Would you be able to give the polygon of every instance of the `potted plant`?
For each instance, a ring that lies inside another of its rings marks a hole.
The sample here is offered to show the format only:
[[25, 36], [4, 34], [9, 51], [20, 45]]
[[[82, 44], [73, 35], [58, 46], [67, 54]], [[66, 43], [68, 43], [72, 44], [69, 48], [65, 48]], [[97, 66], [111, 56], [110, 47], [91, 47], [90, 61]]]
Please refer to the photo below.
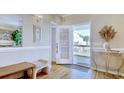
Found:
[[13, 32], [12, 35], [12, 40], [14, 40], [16, 45], [17, 46], [21, 46], [22, 42], [22, 35], [21, 31], [17, 30]]

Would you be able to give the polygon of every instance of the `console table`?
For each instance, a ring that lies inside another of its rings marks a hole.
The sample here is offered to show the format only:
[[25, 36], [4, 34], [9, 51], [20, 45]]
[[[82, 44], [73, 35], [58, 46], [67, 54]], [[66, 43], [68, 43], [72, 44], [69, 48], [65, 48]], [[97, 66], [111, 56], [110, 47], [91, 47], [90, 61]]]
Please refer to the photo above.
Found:
[[16, 64], [3, 67], [0, 67], [0, 79], [9, 78], [12, 76], [10, 75], [15, 75], [22, 72], [22, 73], [26, 73], [25, 72], [27, 73], [28, 70], [32, 70], [32, 76], [31, 74], [30, 78], [33, 78], [33, 74], [34, 64], [26, 62], [22, 62], [24, 63], [20, 63]]
[[[92, 61], [95, 65], [96, 66], [96, 70], [101, 71], [99, 69], [99, 64], [100, 64], [104, 64], [99, 62], [99, 63], [98, 65], [97, 59], [100, 57], [98, 55], [105, 57], [104, 58], [105, 66], [105, 70], [102, 69], [102, 72], [103, 70], [106, 74], [109, 73], [114, 74], [118, 76], [120, 75], [120, 70], [123, 66], [124, 65], [124, 61], [123, 54], [124, 52], [115, 50], [106, 50], [108, 51], [104, 50], [98, 50], [100, 49], [96, 50], [93, 50], [93, 54], [95, 53], [99, 53], [96, 58], [95, 59], [95, 55], [92, 56], [94, 56], [93, 59], [93, 61]], [[110, 63], [113, 64], [112, 62], [114, 62], [117, 63], [119, 65], [115, 65], [110, 68]], [[113, 70], [113, 72], [109, 69], [115, 69], [115, 73]], [[115, 60], [116, 59], [118, 61], [115, 62]], [[113, 58], [112, 57], [116, 58], [114, 59], [111, 59]], [[102, 60], [101, 62], [103, 62]]]

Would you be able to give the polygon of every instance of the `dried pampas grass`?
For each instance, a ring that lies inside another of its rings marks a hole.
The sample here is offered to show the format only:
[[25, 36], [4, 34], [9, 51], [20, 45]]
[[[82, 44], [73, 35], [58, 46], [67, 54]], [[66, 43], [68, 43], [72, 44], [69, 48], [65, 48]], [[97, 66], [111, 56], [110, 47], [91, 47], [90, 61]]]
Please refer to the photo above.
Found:
[[102, 38], [106, 41], [108, 42], [109, 41], [114, 38], [117, 32], [115, 32], [115, 30], [111, 27], [113, 26], [104, 26], [99, 33]]

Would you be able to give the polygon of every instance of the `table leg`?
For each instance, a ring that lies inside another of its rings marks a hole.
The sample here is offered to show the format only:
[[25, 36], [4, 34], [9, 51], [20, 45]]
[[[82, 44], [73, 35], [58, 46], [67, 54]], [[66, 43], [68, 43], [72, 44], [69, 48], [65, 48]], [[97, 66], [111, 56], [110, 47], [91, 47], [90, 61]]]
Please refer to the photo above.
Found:
[[105, 61], [106, 66], [105, 69], [106, 67], [106, 71], [104, 77], [105, 79], [109, 72], [109, 55], [110, 54], [106, 53], [106, 63]]
[[94, 79], [96, 79], [98, 74], [97, 66], [96, 62], [94, 58], [92, 58], [92, 62], [93, 62], [96, 68], [94, 69], [97, 69], [93, 71], [95, 71]]
[[122, 59], [122, 63], [117, 71], [118, 79], [120, 75], [119, 74], [121, 68], [123, 67], [124, 63], [124, 59]]

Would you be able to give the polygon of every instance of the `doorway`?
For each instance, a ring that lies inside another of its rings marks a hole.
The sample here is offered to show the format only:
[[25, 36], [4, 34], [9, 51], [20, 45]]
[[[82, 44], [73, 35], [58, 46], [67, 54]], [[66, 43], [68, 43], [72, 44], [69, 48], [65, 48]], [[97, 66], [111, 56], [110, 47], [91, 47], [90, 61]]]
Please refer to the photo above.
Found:
[[90, 67], [90, 24], [85, 24], [87, 25], [75, 25], [73, 29], [73, 63], [77, 65], [88, 67]]
[[56, 29], [56, 33], [57, 34], [53, 33], [54, 40], [56, 36], [56, 44], [54, 43], [55, 46], [54, 47], [56, 51], [55, 54], [56, 52], [55, 60], [56, 58], [56, 64], [74, 64], [87, 67], [90, 67], [90, 46], [91, 48], [90, 39], [90, 24], [85, 24], [87, 25], [81, 25], [65, 26], [58, 26]]

